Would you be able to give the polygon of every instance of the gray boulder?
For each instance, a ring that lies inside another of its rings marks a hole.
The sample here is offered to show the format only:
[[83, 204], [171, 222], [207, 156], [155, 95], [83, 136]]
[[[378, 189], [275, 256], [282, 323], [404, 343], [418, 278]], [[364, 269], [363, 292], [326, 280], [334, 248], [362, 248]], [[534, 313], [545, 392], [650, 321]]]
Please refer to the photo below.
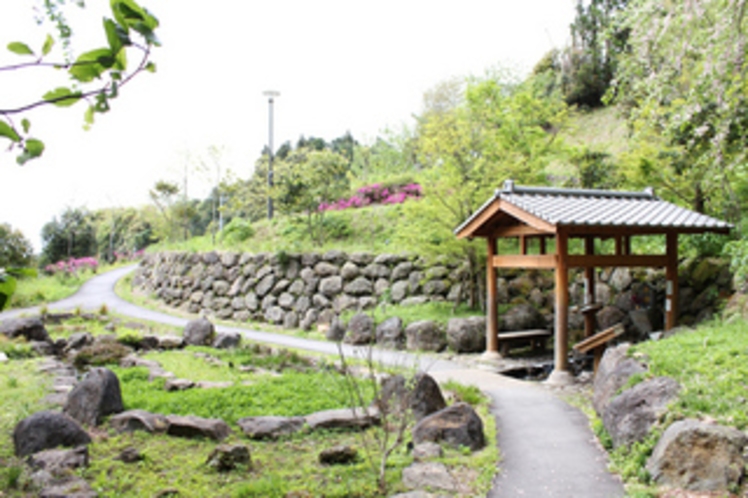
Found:
[[[458, 482], [444, 464], [439, 462], [416, 462], [403, 470], [403, 483], [408, 489], [433, 488], [445, 491], [454, 492], [458, 490]], [[415, 497], [429, 496], [433, 496], [428, 494], [416, 494]], [[397, 495], [399, 496], [414, 496], [410, 493], [406, 495]]]
[[459, 353], [466, 353], [481, 352], [485, 350], [486, 346], [486, 321], [485, 317], [476, 317], [465, 318], [453, 318], [448, 321], [446, 333], [447, 337], [447, 343], [452, 350]]
[[599, 327], [604, 330], [609, 328], [618, 323], [623, 322], [626, 317], [626, 314], [618, 308], [614, 306], [606, 306], [597, 312], [596, 317]]
[[247, 446], [239, 444], [220, 444], [211, 452], [206, 461], [207, 466], [213, 468], [219, 472], [228, 472], [233, 470], [240, 466], [247, 467], [251, 467], [251, 459], [249, 449]]
[[241, 334], [238, 332], [221, 332], [217, 334], [213, 343], [213, 347], [219, 349], [227, 349], [234, 348], [239, 346], [241, 342]]
[[709, 424], [696, 420], [688, 419], [673, 423], [665, 432], [655, 447], [646, 467], [656, 484], [698, 492], [716, 492], [727, 493], [737, 488], [743, 480], [745, 468], [744, 451], [748, 442], [746, 435], [734, 428]]
[[445, 408], [446, 403], [438, 383], [429, 375], [425, 373], [420, 373], [415, 378], [411, 401], [411, 408], [413, 412], [414, 418], [418, 421]]
[[28, 457], [27, 462], [32, 469], [37, 470], [43, 470], [49, 473], [53, 476], [63, 476], [76, 469], [88, 467], [89, 461], [88, 447], [84, 445], [69, 449], [51, 449], [38, 452], [33, 454]]
[[160, 414], [156, 414], [141, 410], [129, 410], [116, 415], [110, 418], [109, 423], [112, 428], [118, 433], [127, 432], [133, 432], [137, 430], [141, 430], [150, 433], [163, 433], [168, 429], [169, 423], [166, 417]]
[[343, 287], [343, 281], [341, 276], [335, 275], [336, 276], [331, 276], [321, 279], [319, 286], [319, 292], [326, 296], [330, 298], [337, 296], [342, 291]]
[[205, 418], [189, 415], [190, 416], [169, 415], [166, 417], [169, 424], [166, 434], [174, 436], [189, 438], [206, 437], [218, 441], [225, 439], [231, 432], [231, 428], [222, 420]]
[[482, 421], [473, 408], [465, 403], [458, 403], [432, 414], [420, 420], [413, 429], [413, 440], [416, 445], [428, 441], [439, 443], [443, 441], [455, 447], [465, 446], [475, 451], [485, 447], [485, 438]]
[[205, 318], [201, 318], [199, 319], [189, 321], [186, 325], [183, 332], [183, 337], [185, 344], [190, 345], [207, 346], [211, 345], [215, 337], [215, 329], [213, 324]]
[[360, 276], [345, 285], [343, 289], [345, 293], [355, 296], [359, 296], [370, 295], [374, 292], [374, 287], [369, 279]]
[[411, 323], [405, 328], [406, 342], [407, 350], [442, 351], [446, 346], [446, 337], [444, 331], [440, 329], [436, 322], [429, 320], [424, 320]]
[[353, 409], [349, 408], [328, 410], [314, 413], [305, 417], [306, 424], [313, 430], [318, 429], [365, 429], [379, 423], [379, 411], [372, 407], [367, 408], [357, 408]]
[[73, 389], [69, 394], [64, 412], [82, 424], [93, 426], [99, 425], [105, 416], [122, 412], [124, 410], [121, 393], [119, 380], [114, 372], [106, 368], [97, 367], [91, 369], [82, 380]]
[[345, 335], [346, 331], [345, 325], [341, 322], [340, 318], [336, 314], [332, 319], [326, 332], [326, 338], [331, 341], [336, 341], [334, 342], [342, 341]]
[[289, 435], [298, 432], [304, 427], [305, 421], [306, 420], [302, 417], [258, 416], [256, 417], [248, 417], [238, 420], [238, 424], [246, 436], [252, 439], [258, 440], [267, 439], [275, 439], [281, 436]]
[[378, 400], [376, 404], [380, 412], [390, 414], [400, 414], [409, 409], [416, 422], [431, 414], [443, 410], [446, 406], [441, 390], [435, 380], [429, 375], [425, 373], [419, 373], [408, 382], [402, 375], [389, 376], [382, 381]]
[[22, 457], [48, 449], [53, 449], [59, 446], [72, 447], [89, 444], [91, 439], [87, 432], [82, 428], [76, 420], [60, 412], [42, 411], [27, 417], [17, 424], [13, 432], [14, 451], [17, 456]]
[[680, 386], [674, 379], [667, 377], [659, 377], [644, 381], [625, 391], [611, 400], [607, 405], [603, 413], [603, 424], [610, 435], [615, 447], [626, 445], [643, 440], [649, 433], [652, 427], [666, 411], [668, 403], [676, 399]]
[[630, 343], [625, 343], [612, 348], [607, 348], [600, 363], [594, 380], [593, 405], [598, 415], [602, 416], [605, 408], [609, 402], [628, 381], [632, 375], [641, 374], [646, 372], [646, 368], [637, 361], [632, 358], [627, 357], [627, 352], [630, 347]]
[[340, 271], [338, 267], [332, 263], [325, 261], [317, 263], [314, 267], [314, 272], [321, 277], [327, 277], [331, 276], [338, 275]]
[[39, 317], [30, 317], [28, 318], [14, 318], [5, 320], [0, 323], [0, 333], [11, 339], [19, 337], [23, 337], [28, 341], [41, 341], [48, 342], [50, 339], [47, 331], [42, 321]]
[[545, 328], [545, 320], [542, 314], [536, 308], [529, 304], [518, 304], [510, 309], [500, 317], [501, 326], [501, 330], [508, 331], [516, 331], [538, 329]]
[[363, 313], [358, 313], [352, 317], [348, 324], [347, 331], [344, 342], [355, 345], [363, 345], [371, 343], [374, 337], [374, 322], [370, 315]]
[[379, 324], [376, 328], [376, 342], [381, 346], [394, 349], [403, 349], [405, 346], [405, 337], [402, 320], [398, 317], [390, 317]]

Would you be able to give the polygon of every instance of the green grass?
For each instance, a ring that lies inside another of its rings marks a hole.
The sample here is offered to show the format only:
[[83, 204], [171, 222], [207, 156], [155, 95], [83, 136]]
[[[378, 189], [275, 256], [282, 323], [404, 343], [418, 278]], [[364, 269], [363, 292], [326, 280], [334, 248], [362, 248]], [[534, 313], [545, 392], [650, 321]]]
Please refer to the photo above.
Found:
[[176, 250], [191, 252], [207, 252], [215, 250], [257, 253], [264, 252], [274, 253], [282, 251], [298, 253], [305, 252], [323, 252], [333, 249], [349, 252], [371, 252], [375, 253], [392, 252], [407, 252], [410, 248], [399, 246], [395, 249], [391, 243], [394, 237], [394, 230], [403, 210], [400, 205], [383, 205], [340, 211], [333, 211], [325, 214], [330, 234], [325, 243], [320, 246], [306, 236], [305, 218], [278, 216], [271, 220], [259, 220], [254, 223], [255, 235], [244, 242], [234, 243], [216, 238], [214, 244], [212, 235], [191, 238], [187, 241], [160, 243], [149, 247], [147, 252], [156, 252]]
[[655, 376], [669, 376], [675, 378], [682, 386], [678, 399], [672, 408], [673, 417], [691, 417], [710, 416], [722, 424], [731, 425], [743, 430], [748, 427], [748, 324], [741, 319], [731, 323], [715, 322], [701, 326], [697, 330], [681, 333], [661, 341], [641, 343], [631, 350], [648, 355], [651, 374]]
[[0, 393], [2, 393], [2, 402], [0, 402], [0, 496], [27, 496], [23, 489], [29, 480], [22, 472], [25, 467], [23, 460], [14, 456], [14, 448], [12, 440], [12, 433], [15, 426], [24, 418], [47, 407], [42, 401], [50, 384], [50, 379], [37, 372], [37, 360], [33, 359], [15, 360], [0, 365]]
[[49, 303], [63, 299], [72, 295], [79, 289], [81, 285], [97, 274], [89, 270], [79, 272], [74, 275], [57, 274], [52, 276], [40, 274], [38, 277], [28, 277], [19, 279], [16, 291], [12, 297], [10, 303], [10, 308], [24, 308]]

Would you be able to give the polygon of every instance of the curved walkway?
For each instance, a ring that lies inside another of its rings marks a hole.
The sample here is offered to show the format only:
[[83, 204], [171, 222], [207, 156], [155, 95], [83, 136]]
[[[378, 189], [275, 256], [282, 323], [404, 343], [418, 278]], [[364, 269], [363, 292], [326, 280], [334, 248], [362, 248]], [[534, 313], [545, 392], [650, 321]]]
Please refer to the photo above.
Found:
[[[491, 410], [496, 419], [502, 460], [489, 497], [512, 498], [520, 497], [555, 498], [612, 498], [624, 496], [623, 485], [606, 470], [606, 455], [597, 445], [586, 418], [582, 413], [536, 385], [511, 379], [486, 371], [468, 368], [453, 362], [408, 353], [373, 349], [374, 361], [393, 365], [418, 367], [429, 372], [439, 382], [450, 380], [477, 386], [492, 398]], [[94, 311], [104, 304], [111, 311], [134, 318], [159, 322], [179, 327], [184, 326], [189, 320], [138, 307], [121, 299], [113, 292], [117, 280], [135, 268], [131, 266], [111, 271], [91, 279], [74, 295], [49, 306], [55, 310], [85, 309]], [[280, 346], [338, 355], [338, 344], [220, 325], [218, 331], [238, 331], [248, 339]], [[364, 357], [371, 349], [342, 345], [345, 355]], [[38, 307], [0, 313], [0, 320], [38, 311]]]

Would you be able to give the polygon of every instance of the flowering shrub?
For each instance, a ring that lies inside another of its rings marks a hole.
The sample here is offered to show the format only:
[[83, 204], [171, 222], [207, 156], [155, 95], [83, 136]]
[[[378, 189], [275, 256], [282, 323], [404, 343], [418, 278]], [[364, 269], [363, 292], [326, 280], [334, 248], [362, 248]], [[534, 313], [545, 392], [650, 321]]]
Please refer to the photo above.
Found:
[[95, 273], [98, 268], [98, 262], [96, 258], [92, 257], [77, 258], [79, 259], [71, 258], [68, 261], [62, 260], [56, 263], [45, 266], [45, 273], [52, 275], [56, 274], [73, 275], [79, 271], [89, 269]]
[[318, 208], [319, 211], [326, 211], [341, 210], [366, 206], [374, 204], [400, 204], [409, 199], [419, 199], [422, 195], [422, 187], [418, 184], [412, 183], [402, 186], [393, 186], [389, 187], [378, 184], [368, 185], [358, 189], [357, 194], [347, 199], [340, 199], [331, 203], [321, 203]]

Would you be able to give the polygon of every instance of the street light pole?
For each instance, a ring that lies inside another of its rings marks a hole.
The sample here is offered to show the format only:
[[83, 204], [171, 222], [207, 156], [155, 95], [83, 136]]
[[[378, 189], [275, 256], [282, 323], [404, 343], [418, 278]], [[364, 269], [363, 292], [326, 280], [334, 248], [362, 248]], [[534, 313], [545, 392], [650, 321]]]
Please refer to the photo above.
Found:
[[268, 219], [273, 219], [273, 205], [272, 196], [270, 191], [273, 186], [273, 110], [274, 98], [280, 95], [280, 93], [269, 89], [262, 94], [268, 97], [269, 113], [269, 139], [268, 143], [269, 159], [267, 179], [268, 189], [269, 189], [267, 203], [267, 211]]

